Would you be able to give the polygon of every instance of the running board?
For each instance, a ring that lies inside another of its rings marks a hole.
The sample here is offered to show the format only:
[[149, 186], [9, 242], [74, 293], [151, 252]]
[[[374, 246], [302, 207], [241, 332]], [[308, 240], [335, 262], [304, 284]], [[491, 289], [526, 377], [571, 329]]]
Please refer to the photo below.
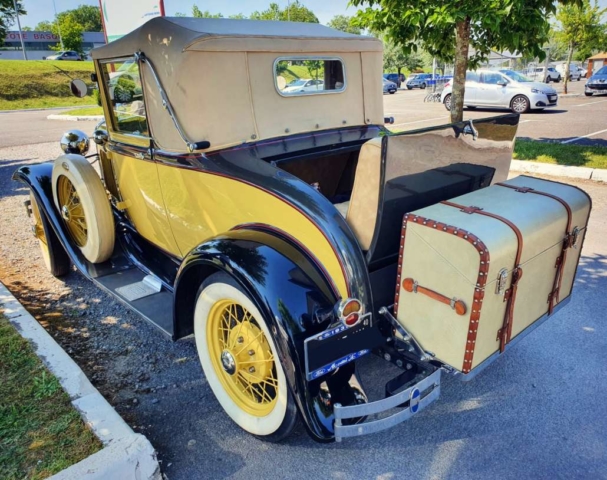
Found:
[[173, 333], [173, 294], [165, 289], [163, 291], [160, 281], [151, 275], [147, 275], [137, 268], [134, 267], [101, 276], [92, 279], [95, 283], [122, 303], [153, 324], [165, 333], [172, 337]]

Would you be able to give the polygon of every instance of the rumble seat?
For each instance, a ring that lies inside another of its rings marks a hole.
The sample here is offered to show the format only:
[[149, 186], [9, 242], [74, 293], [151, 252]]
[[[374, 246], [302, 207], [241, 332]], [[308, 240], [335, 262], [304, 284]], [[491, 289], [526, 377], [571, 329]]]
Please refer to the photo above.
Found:
[[381, 160], [381, 138], [377, 137], [368, 141], [361, 147], [350, 201], [334, 204], [338, 211], [343, 215], [355, 234], [363, 251], [369, 250], [373, 237], [377, 220], [380, 188]]

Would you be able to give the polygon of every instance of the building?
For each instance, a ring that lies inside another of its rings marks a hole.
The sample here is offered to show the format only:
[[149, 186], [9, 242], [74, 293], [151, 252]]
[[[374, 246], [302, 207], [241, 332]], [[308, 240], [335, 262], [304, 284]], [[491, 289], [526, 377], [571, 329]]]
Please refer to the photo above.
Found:
[[[37, 60], [41, 60], [47, 56], [55, 54], [57, 52], [51, 48], [60, 45], [59, 37], [50, 32], [30, 31], [24, 31], [21, 33], [25, 46], [28, 59]], [[7, 59], [23, 59], [20, 35], [18, 31], [9, 31], [6, 36], [4, 46], [0, 48], [0, 60]], [[94, 48], [106, 44], [103, 32], [83, 32], [83, 50], [87, 52]]]
[[588, 72], [587, 76], [589, 77], [598, 70], [607, 64], [607, 52], [603, 52], [592, 56], [587, 60], [588, 64], [588, 69], [587, 67]]

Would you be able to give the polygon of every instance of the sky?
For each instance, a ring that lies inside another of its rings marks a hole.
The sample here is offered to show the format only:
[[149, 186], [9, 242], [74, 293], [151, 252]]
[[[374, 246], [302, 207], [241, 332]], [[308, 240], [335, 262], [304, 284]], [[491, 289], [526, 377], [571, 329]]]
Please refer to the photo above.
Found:
[[[178, 12], [190, 14], [194, 3], [203, 11], [208, 10], [213, 13], [220, 13], [226, 16], [241, 13], [247, 15], [254, 11], [267, 9], [270, 3], [274, 2], [284, 7], [287, 5], [287, 0], [232, 0], [227, 2], [223, 0], [164, 0], [166, 15], [170, 16]], [[340, 14], [354, 15], [356, 8], [347, 6], [349, 0], [300, 0], [301, 3], [312, 10], [324, 25], [334, 16]], [[28, 14], [21, 18], [22, 26], [34, 27], [41, 21], [54, 19], [53, 0], [21, 0]], [[82, 4], [99, 6], [99, 0], [54, 0], [58, 12], [75, 8]], [[129, 0], [123, 0], [126, 4]]]

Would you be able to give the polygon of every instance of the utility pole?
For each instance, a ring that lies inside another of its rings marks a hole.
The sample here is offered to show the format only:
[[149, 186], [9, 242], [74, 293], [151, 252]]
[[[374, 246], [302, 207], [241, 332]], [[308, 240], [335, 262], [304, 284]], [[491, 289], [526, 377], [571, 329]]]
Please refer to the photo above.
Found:
[[61, 50], [64, 50], [64, 46], [62, 38], [60, 25], [58, 21], [57, 15], [57, 11], [56, 7], [55, 0], [53, 0], [53, 4], [55, 13], [55, 20], [57, 23], [57, 27], [59, 35]]
[[18, 11], [16, 0], [13, 0], [13, 3], [15, 11], [18, 27], [20, 40], [22, 48], [24, 60], [28, 60], [22, 33], [20, 22], [19, 13], [19, 9]]

